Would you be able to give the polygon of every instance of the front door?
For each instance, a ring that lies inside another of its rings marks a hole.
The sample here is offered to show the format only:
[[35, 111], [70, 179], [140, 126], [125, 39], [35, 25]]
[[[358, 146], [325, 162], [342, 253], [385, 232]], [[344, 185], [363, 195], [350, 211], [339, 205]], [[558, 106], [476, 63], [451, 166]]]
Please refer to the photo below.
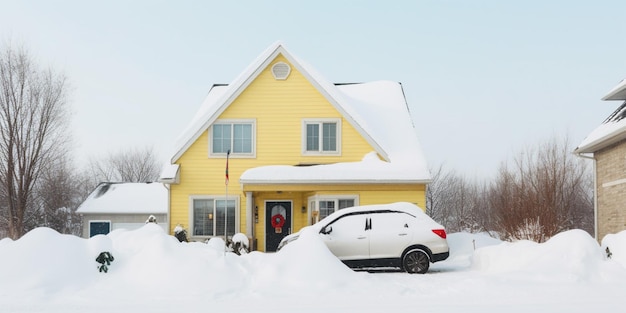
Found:
[[271, 252], [277, 250], [278, 245], [282, 239], [290, 233], [291, 233], [292, 227], [291, 222], [292, 206], [290, 201], [269, 201], [265, 203], [266, 219], [266, 251]]

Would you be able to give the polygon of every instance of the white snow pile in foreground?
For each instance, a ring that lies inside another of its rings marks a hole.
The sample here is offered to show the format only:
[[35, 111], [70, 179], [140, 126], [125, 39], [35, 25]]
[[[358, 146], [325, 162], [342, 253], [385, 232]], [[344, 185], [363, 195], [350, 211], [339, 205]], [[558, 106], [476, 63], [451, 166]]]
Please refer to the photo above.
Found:
[[[477, 250], [473, 258], [473, 269], [489, 273], [508, 273], [533, 280], [555, 281], [608, 280], [615, 277], [613, 271], [619, 271], [623, 272], [626, 268], [626, 262], [618, 262], [622, 267], [616, 268], [614, 263], [605, 261], [606, 257], [604, 252], [593, 238], [587, 233], [581, 230], [571, 230], [556, 235], [543, 244], [524, 240], [511, 243], [507, 242]], [[626, 232], [619, 236], [626, 240]]]
[[[586, 312], [591, 309], [613, 307], [622, 300], [619, 296], [626, 287], [626, 232], [606, 237], [601, 248], [586, 232], [576, 230], [564, 232], [541, 244], [525, 241], [511, 243], [498, 241], [483, 234], [455, 233], [448, 236], [451, 253], [448, 260], [434, 264], [426, 275], [412, 275], [396, 272], [380, 273], [355, 272], [346, 267], [332, 255], [311, 227], [303, 229], [298, 240], [293, 241], [277, 253], [253, 252], [240, 256], [225, 251], [223, 239], [213, 239], [208, 243], [180, 242], [157, 225], [149, 223], [136, 231], [117, 230], [105, 236], [101, 235], [86, 239], [60, 234], [48, 228], [37, 228], [16, 241], [6, 239], [0, 240], [0, 301], [3, 305], [3, 312], [160, 312], [204, 310], [246, 312], [306, 312], [360, 310], [364, 312], [379, 312], [388, 308], [412, 308], [417, 300], [426, 311], [451, 312], [501, 312], [503, 307], [519, 307], [521, 311], [529, 308], [521, 303], [541, 303], [549, 311], [556, 311], [565, 302], [575, 301], [572, 312]], [[98, 272], [97, 254], [104, 251], [111, 252], [115, 258], [106, 274]], [[536, 292], [523, 298], [505, 296], [523, 292], [530, 287]], [[604, 248], [610, 246], [612, 257], [607, 259]]]

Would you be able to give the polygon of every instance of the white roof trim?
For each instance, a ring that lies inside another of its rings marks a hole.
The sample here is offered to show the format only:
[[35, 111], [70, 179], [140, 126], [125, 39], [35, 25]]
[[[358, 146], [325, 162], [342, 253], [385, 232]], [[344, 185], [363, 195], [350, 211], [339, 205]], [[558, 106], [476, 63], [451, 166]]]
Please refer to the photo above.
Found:
[[282, 43], [278, 41], [265, 50], [245, 71], [236, 78], [225, 93], [216, 103], [221, 103], [216, 111], [210, 112], [210, 116], [206, 116], [206, 120], [201, 126], [194, 130], [190, 137], [185, 139], [183, 145], [176, 149], [176, 152], [172, 158], [170, 163], [175, 163], [184, 153], [208, 128], [268, 65], [280, 54], [281, 54], [307, 78], [312, 84], [346, 119], [366, 140], [384, 160], [389, 161], [389, 156], [381, 147], [355, 120], [344, 108], [340, 102], [345, 101], [336, 87], [324, 79], [311, 68], [304, 65], [290, 53], [286, 49]]
[[[574, 151], [575, 154], [589, 153], [593, 153], [620, 141], [626, 139], [626, 119], [616, 123], [615, 122], [611, 122], [603, 124], [594, 130]], [[599, 136], [595, 136], [596, 133], [602, 134]]]
[[624, 79], [616, 86], [604, 96], [601, 100], [626, 100], [626, 79]]

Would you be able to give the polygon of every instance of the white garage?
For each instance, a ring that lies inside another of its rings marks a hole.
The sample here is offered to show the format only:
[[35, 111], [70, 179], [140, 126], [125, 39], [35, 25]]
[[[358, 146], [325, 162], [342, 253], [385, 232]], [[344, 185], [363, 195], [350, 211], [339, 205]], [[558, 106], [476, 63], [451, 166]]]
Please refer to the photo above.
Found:
[[168, 191], [165, 185], [161, 183], [112, 183], [108, 182], [99, 184], [84, 202], [77, 208], [77, 213], [81, 214], [83, 225], [83, 237], [88, 238], [98, 234], [107, 234], [111, 231], [118, 229], [134, 230], [143, 226], [150, 216], [154, 216], [158, 225], [162, 227], [167, 233], [169, 224], [167, 219]]

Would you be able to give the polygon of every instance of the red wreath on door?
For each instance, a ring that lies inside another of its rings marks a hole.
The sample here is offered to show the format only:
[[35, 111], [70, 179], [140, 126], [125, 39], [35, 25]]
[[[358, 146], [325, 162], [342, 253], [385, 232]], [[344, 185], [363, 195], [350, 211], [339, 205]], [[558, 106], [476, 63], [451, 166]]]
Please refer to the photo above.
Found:
[[271, 223], [272, 227], [277, 228], [282, 228], [285, 223], [285, 218], [280, 214], [276, 214], [271, 217]]

